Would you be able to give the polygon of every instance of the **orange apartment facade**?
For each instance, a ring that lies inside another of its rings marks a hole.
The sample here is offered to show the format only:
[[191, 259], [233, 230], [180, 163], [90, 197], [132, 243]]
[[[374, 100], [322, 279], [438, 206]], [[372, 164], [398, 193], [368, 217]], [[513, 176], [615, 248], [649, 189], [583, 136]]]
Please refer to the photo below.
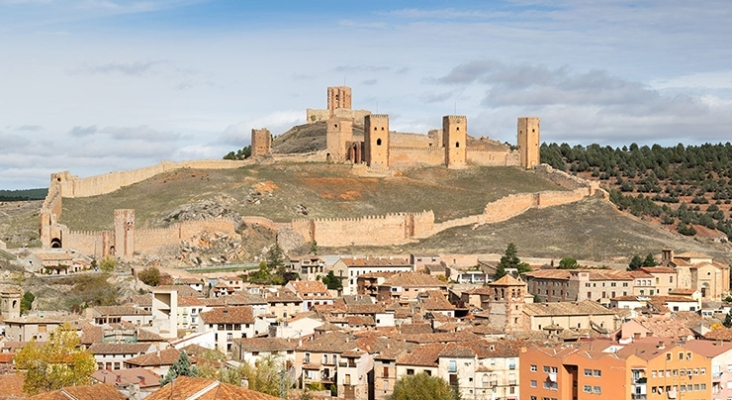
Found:
[[520, 354], [520, 392], [524, 400], [578, 400], [582, 399], [601, 400], [659, 400], [663, 399], [696, 400], [711, 399], [711, 364], [709, 359], [684, 347], [655, 338], [624, 345], [603, 340], [550, 347], [532, 347]]

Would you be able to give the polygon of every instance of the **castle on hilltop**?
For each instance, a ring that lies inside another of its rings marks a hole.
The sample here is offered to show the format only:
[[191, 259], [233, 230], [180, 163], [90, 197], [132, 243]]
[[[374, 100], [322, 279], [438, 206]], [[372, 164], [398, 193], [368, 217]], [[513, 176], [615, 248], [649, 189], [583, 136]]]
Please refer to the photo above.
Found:
[[[373, 114], [367, 110], [353, 110], [351, 88], [343, 86], [327, 88], [327, 110], [307, 109], [306, 119], [309, 124], [325, 120], [327, 150], [325, 160], [338, 163], [364, 164], [371, 168], [380, 169], [417, 166], [444, 165], [450, 168], [462, 168], [468, 165], [495, 166], [517, 166], [532, 168], [540, 164], [540, 120], [536, 117], [518, 117], [517, 132], [517, 150], [499, 142], [485, 137], [473, 138], [468, 135], [467, 117], [455, 115], [442, 116], [442, 130], [431, 130], [427, 135], [393, 132], [389, 126], [389, 116], [385, 114]], [[252, 156], [265, 156], [271, 153], [271, 136], [267, 129], [252, 129]], [[363, 125], [363, 135], [354, 135], [354, 125]]]

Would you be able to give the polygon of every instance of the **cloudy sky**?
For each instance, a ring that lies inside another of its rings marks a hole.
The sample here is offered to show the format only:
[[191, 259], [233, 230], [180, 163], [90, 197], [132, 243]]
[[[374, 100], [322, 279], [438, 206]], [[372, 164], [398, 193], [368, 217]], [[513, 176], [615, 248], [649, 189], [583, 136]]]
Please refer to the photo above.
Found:
[[0, 190], [47, 186], [50, 173], [66, 169], [81, 177], [154, 164], [162, 160], [220, 158], [229, 151], [248, 145], [251, 128], [267, 127], [276, 135], [305, 120], [305, 108], [325, 108], [326, 87], [345, 84], [353, 88], [353, 107], [389, 114], [393, 130], [424, 133], [441, 125], [441, 116], [456, 113], [468, 116], [469, 134], [514, 142], [517, 116], [540, 116], [543, 141], [620, 146], [631, 143], [668, 145], [728, 141], [732, 132], [732, 6], [728, 0], [691, 2], [687, 0], [611, 1], [564, 0], [450, 1], [373, 1], [115, 0], [0, 0]]

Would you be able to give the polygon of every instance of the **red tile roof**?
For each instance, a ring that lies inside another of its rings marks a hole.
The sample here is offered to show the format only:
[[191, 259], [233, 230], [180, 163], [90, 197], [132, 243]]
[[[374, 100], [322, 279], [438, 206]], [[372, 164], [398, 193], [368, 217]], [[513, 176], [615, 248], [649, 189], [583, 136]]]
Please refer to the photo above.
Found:
[[278, 398], [262, 393], [232, 385], [208, 379], [188, 377], [181, 376], [146, 398], [146, 400], [168, 400], [172, 399], [181, 400], [195, 399], [200, 400], [278, 400]]
[[246, 306], [228, 307], [216, 308], [211, 311], [201, 313], [200, 316], [203, 322], [207, 324], [253, 324], [255, 320], [251, 306]]

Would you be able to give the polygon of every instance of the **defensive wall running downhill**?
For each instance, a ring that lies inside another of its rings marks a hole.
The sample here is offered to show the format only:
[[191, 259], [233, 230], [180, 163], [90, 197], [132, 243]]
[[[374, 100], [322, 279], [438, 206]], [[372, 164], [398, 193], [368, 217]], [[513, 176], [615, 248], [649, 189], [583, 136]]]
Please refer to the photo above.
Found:
[[[535, 167], [534, 172], [568, 190], [515, 194], [507, 196], [487, 204], [481, 214], [436, 223], [433, 211], [417, 213], [400, 213], [352, 218], [297, 219], [289, 222], [275, 222], [267, 218], [258, 216], [245, 216], [239, 221], [221, 218], [197, 221], [186, 221], [158, 229], [134, 229], [134, 213], [132, 209], [132, 229], [134, 253], [152, 254], [182, 243], [197, 244], [192, 242], [201, 239], [201, 233], [222, 234], [237, 237], [236, 229], [239, 223], [256, 224], [277, 232], [287, 229], [292, 231], [302, 238], [302, 243], [315, 242], [324, 247], [373, 246], [389, 246], [403, 244], [430, 237], [438, 233], [455, 227], [498, 223], [515, 217], [533, 208], [543, 208], [575, 202], [602, 191], [597, 184], [554, 169], [546, 165]], [[86, 254], [98, 256], [132, 254], [128, 246], [115, 236], [123, 221], [115, 217], [115, 230], [96, 232], [70, 231], [66, 226], [56, 223], [61, 213], [62, 184], [72, 176], [66, 172], [54, 175], [41, 214], [43, 247], [49, 248], [56, 245], [74, 249]], [[145, 173], [138, 171], [116, 182], [129, 182], [150, 173], [148, 168]], [[219, 163], [206, 164], [179, 163], [183, 169], [203, 166], [216, 167]], [[89, 194], [86, 184], [72, 186]], [[160, 169], [169, 172], [169, 165]], [[238, 166], [244, 164], [226, 161]], [[97, 191], [108, 190], [108, 186]]]

